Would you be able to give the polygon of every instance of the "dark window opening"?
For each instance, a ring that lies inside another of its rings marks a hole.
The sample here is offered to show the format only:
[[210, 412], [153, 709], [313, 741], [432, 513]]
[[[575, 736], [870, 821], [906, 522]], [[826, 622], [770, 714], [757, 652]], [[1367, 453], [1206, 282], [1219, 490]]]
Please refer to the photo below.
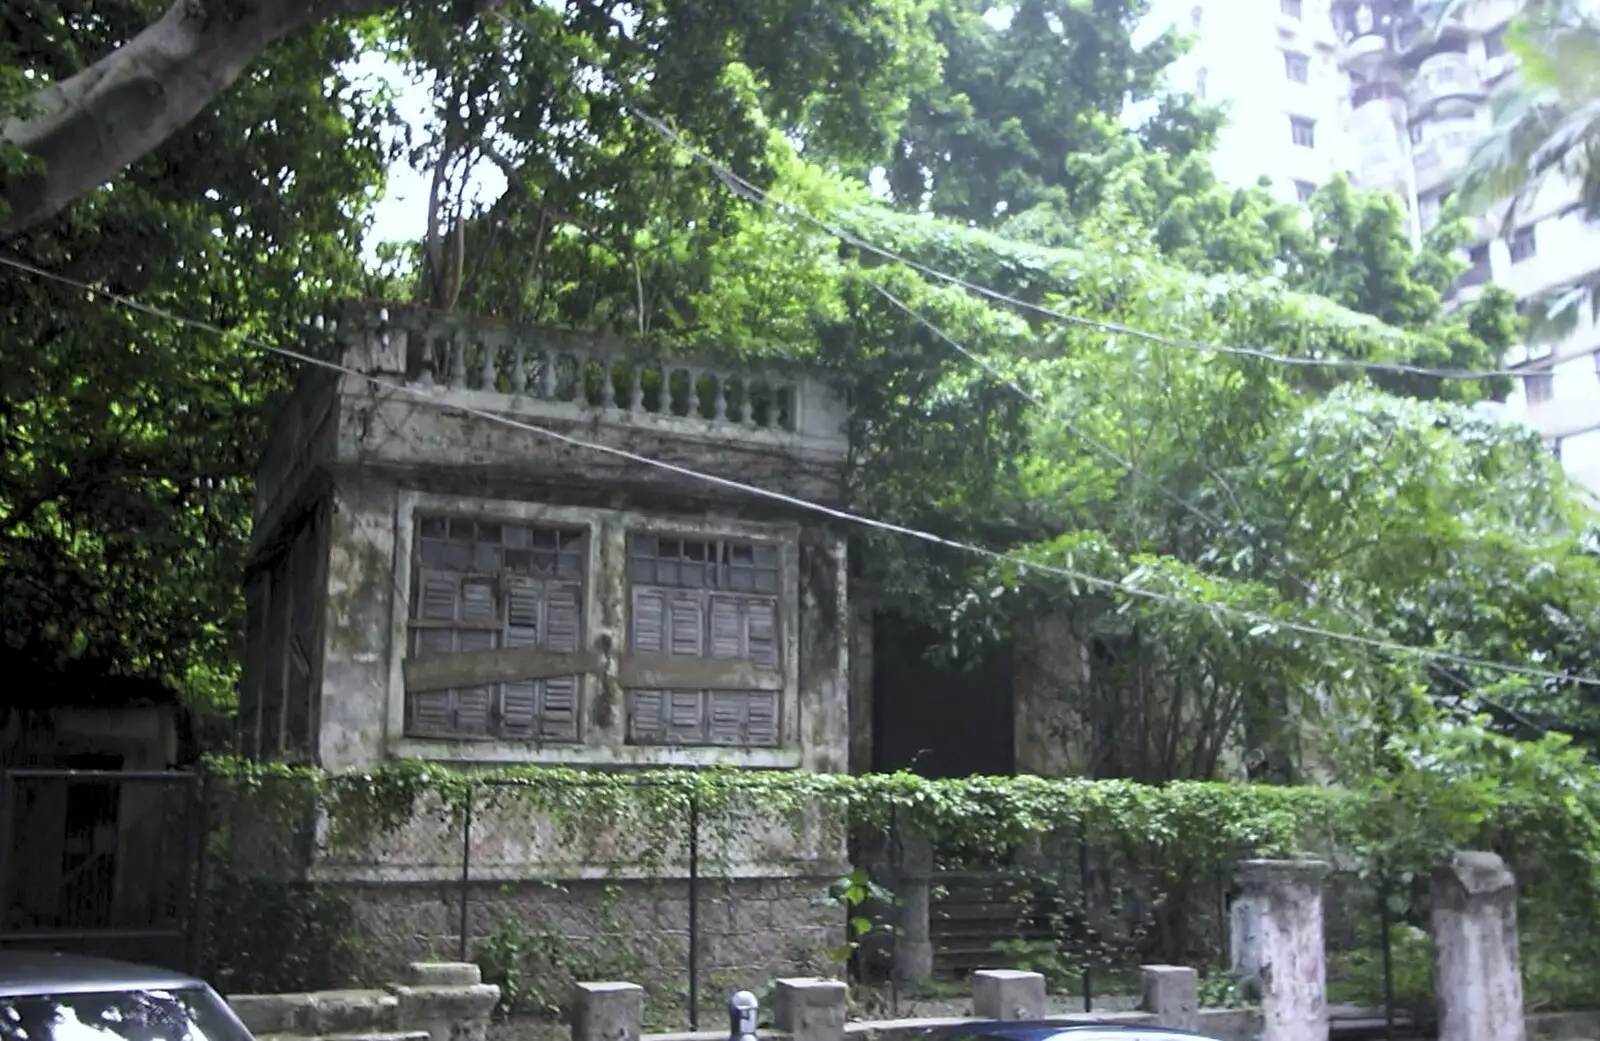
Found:
[[1535, 256], [1537, 252], [1537, 247], [1534, 226], [1529, 226], [1516, 229], [1509, 244], [1509, 255], [1512, 263], [1520, 263]]

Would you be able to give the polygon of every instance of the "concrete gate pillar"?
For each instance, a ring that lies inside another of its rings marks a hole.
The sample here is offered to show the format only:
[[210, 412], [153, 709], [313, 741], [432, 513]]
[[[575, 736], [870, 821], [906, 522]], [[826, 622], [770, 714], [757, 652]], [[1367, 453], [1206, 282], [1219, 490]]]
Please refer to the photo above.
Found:
[[1316, 860], [1249, 860], [1238, 863], [1234, 876], [1239, 892], [1232, 907], [1230, 926], [1231, 970], [1246, 992], [1260, 1001], [1262, 1012], [1262, 1041], [1327, 1041], [1329, 1025], [1326, 997], [1326, 966], [1323, 924], [1323, 884], [1330, 867]]
[[901, 814], [896, 823], [895, 838], [899, 844], [898, 856], [899, 868], [894, 896], [899, 900], [898, 929], [895, 939], [893, 972], [900, 982], [915, 983], [932, 979], [934, 964], [934, 954], [930, 931], [930, 903], [933, 850], [929, 837]]
[[1525, 1041], [1526, 1033], [1520, 965], [1515, 878], [1499, 856], [1491, 853], [1462, 851], [1434, 869], [1431, 880], [1435, 991], [1439, 1014], [1439, 1041]]

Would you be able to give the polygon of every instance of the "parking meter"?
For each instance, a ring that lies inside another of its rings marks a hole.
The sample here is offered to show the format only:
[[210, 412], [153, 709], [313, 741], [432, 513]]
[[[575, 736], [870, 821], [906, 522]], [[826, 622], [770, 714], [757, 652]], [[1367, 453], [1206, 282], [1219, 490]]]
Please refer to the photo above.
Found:
[[730, 1041], [755, 1041], [758, 1017], [758, 1002], [755, 996], [747, 991], [737, 991], [731, 997], [729, 1003], [729, 1031]]

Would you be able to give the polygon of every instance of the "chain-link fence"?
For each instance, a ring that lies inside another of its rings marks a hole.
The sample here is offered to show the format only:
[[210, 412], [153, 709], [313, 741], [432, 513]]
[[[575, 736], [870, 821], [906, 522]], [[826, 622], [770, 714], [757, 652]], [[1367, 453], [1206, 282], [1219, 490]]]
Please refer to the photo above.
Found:
[[[780, 806], [763, 804], [761, 790], [701, 786], [694, 774], [594, 775], [556, 771], [523, 779], [459, 775], [341, 785], [269, 769], [249, 775], [13, 770], [0, 775], [0, 945], [81, 950], [197, 971], [228, 992], [301, 990], [392, 981], [415, 959], [473, 960], [504, 990], [503, 1014], [555, 1023], [576, 979], [629, 979], [648, 987], [651, 1028], [674, 1029], [717, 1022], [730, 989], [764, 990], [777, 976], [848, 973], [857, 1015], [872, 1016], [962, 1015], [970, 1008], [967, 978], [974, 968], [1030, 968], [1050, 980], [1053, 1012], [1118, 1010], [1135, 1003], [1140, 964], [1186, 964], [1201, 971], [1203, 1004], [1228, 1005], [1240, 999], [1228, 973], [1233, 864], [1251, 851], [1208, 835], [1188, 837], [1087, 820], [1077, 827], [1019, 831], [1004, 841], [977, 827], [930, 834], [899, 806], [883, 809], [820, 786]], [[1325, 892], [1330, 1002], [1403, 1024], [1427, 1021], [1432, 1000], [1427, 873], [1407, 873], [1383, 884], [1343, 867], [1330, 876]], [[1519, 874], [1529, 1002], [1552, 1007], [1578, 1000], [1597, 952], [1588, 903], [1572, 898], [1571, 864], [1506, 840], [1504, 851]]]

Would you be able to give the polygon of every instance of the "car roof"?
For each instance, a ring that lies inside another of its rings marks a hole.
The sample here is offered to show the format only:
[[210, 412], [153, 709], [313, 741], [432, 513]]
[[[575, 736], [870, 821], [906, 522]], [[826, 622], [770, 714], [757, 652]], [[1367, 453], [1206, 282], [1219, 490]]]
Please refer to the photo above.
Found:
[[1142, 1036], [1159, 1035], [1178, 1041], [1185, 1039], [1203, 1039], [1204, 1035], [1169, 1028], [1114, 1022], [1086, 1022], [1081, 1019], [1065, 1020], [1044, 1019], [1028, 1021], [980, 1021], [934, 1028], [926, 1033], [932, 1038], [974, 1037], [995, 1041], [1043, 1041], [1064, 1036], [1078, 1041], [1131, 1035]]
[[204, 986], [202, 982], [185, 974], [162, 968], [138, 965], [82, 955], [49, 952], [0, 950], [0, 996], [17, 996], [51, 993], [87, 993], [122, 990], [181, 989]]

